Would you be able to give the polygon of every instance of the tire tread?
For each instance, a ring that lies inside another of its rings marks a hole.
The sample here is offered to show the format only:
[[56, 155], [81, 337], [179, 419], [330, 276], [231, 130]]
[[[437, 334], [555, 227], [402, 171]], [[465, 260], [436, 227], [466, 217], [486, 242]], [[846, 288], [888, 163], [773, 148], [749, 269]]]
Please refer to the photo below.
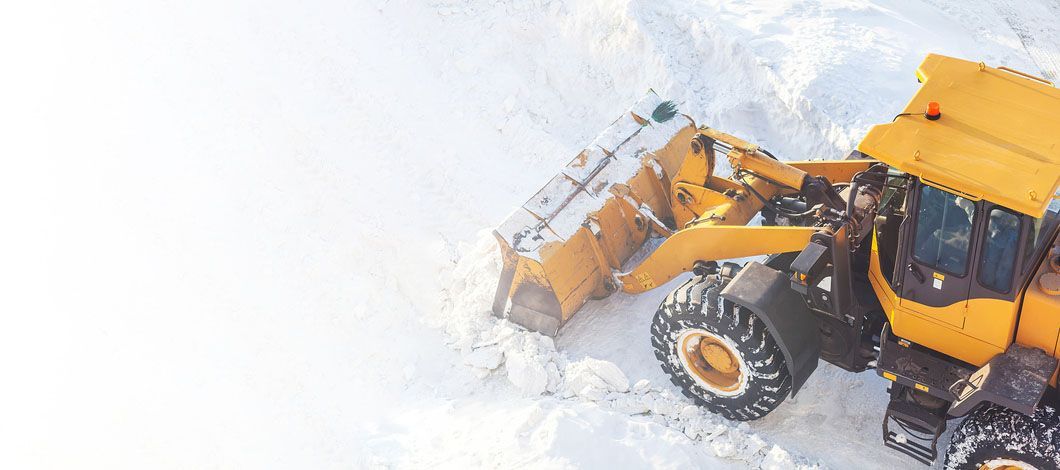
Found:
[[[727, 283], [717, 276], [695, 276], [666, 297], [655, 314], [651, 328], [652, 344], [661, 367], [684, 395], [704, 407], [729, 419], [743, 421], [758, 419], [775, 409], [789, 395], [791, 388], [791, 378], [778, 345], [761, 320], [748, 310], [723, 300], [718, 296]], [[735, 343], [749, 370], [748, 384], [743, 393], [732, 397], [717, 396], [698, 385], [681, 364], [676, 351], [678, 335], [687, 328], [704, 328], [726, 338]]]

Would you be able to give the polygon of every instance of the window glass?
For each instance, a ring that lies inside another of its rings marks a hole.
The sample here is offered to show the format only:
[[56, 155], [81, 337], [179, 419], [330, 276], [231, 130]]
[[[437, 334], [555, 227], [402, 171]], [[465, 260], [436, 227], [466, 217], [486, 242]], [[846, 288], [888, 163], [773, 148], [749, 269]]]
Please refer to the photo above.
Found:
[[1036, 218], [1031, 220], [1029, 232], [1028, 236], [1026, 237], [1024, 250], [1024, 272], [1033, 265], [1032, 261], [1037, 251], [1037, 249], [1045, 231], [1043, 229], [1043, 218]]
[[911, 180], [903, 173], [889, 173], [878, 213], [876, 228], [876, 234], [880, 258], [881, 272], [888, 274], [893, 289], [897, 289], [896, 283], [900, 281], [900, 276], [903, 270], [896, 269], [896, 260], [898, 251], [900, 226], [905, 218], [905, 202], [907, 189]]
[[1030, 226], [1030, 232], [1025, 242], [1024, 261], [1024, 273], [1033, 266], [1032, 261], [1041, 248], [1045, 241], [1046, 236], [1052, 233], [1053, 229], [1060, 220], [1060, 189], [1058, 189], [1051, 202], [1044, 216], [1041, 218], [1032, 219]]
[[922, 185], [920, 191], [920, 205], [917, 216], [917, 225], [915, 238], [914, 257], [920, 263], [940, 270], [963, 276], [966, 271], [971, 232], [975, 210], [975, 205], [972, 201], [930, 186]]
[[982, 256], [980, 263], [978, 278], [980, 283], [984, 286], [999, 292], [1008, 292], [1010, 287], [1017, 254], [1019, 231], [1019, 217], [1013, 213], [995, 207], [990, 213], [986, 230]]
[[903, 209], [906, 192], [906, 186], [909, 180], [904, 173], [896, 176], [888, 175], [880, 205], [880, 213], [900, 213]]

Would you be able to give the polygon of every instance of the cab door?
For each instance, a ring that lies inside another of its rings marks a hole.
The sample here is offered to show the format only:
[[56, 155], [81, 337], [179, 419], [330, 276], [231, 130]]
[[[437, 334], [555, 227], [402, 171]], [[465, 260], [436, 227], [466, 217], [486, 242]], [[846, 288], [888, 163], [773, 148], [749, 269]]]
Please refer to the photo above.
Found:
[[1031, 232], [1032, 219], [999, 205], [984, 201], [979, 239], [974, 265], [975, 279], [969, 292], [968, 311], [965, 321], [964, 334], [1006, 350], [1013, 338], [1019, 303], [1017, 299], [1025, 278], [1023, 274], [1033, 263], [1023, 253], [1033, 253], [1033, 240], [1029, 248], [1026, 243], [1033, 238]]
[[900, 291], [900, 308], [922, 315], [930, 319], [943, 322], [959, 329], [964, 328], [971, 281], [972, 251], [978, 214], [977, 203], [960, 195], [918, 181], [914, 186], [913, 203], [916, 211], [913, 215], [912, 225], [905, 235], [905, 241], [901, 256], [904, 266]]

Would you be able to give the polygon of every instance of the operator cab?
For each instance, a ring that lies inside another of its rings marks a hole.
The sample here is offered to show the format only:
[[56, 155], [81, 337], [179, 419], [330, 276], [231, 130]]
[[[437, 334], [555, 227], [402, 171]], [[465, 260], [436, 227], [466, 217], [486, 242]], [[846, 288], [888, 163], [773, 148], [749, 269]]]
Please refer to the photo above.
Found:
[[1048, 243], [1060, 222], [1060, 192], [1054, 195], [1043, 217], [1034, 217], [986, 200], [977, 200], [958, 191], [890, 169], [875, 223], [876, 246], [879, 254], [879, 262], [890, 286], [901, 298], [933, 307], [943, 307], [972, 298], [1014, 299], [1046, 251]]
[[[1056, 111], [1060, 97], [1051, 86], [1005, 70], [987, 67], [983, 64], [930, 54], [916, 71], [922, 85], [903, 111], [889, 123], [873, 126], [858, 146], [859, 151], [889, 165], [888, 198], [882, 199], [875, 228], [873, 265], [869, 277], [894, 334], [978, 367], [1005, 350], [1014, 342], [1019, 310], [1027, 286], [1055, 234], [1057, 223], [1055, 193], [1060, 176], [1060, 155], [1055, 138], [1060, 116]], [[1057, 339], [1043, 336], [1033, 342], [1049, 353], [1056, 349]]]
[[[897, 299], [897, 311], [948, 327], [953, 333], [983, 341], [1000, 353], [1012, 342], [1019, 305], [1017, 299], [1043, 257], [1060, 221], [1060, 199], [1054, 199], [1043, 217], [1036, 218], [986, 200], [976, 200], [968, 195], [919, 178], [891, 172], [876, 222], [875, 235], [881, 273], [890, 276], [887, 280]], [[961, 357], [962, 348], [946, 352], [948, 341], [939, 341], [935, 338], [923, 337], [917, 342], [937, 348], [968, 362], [978, 362], [974, 356]], [[898, 315], [896, 329], [902, 329], [902, 315]]]

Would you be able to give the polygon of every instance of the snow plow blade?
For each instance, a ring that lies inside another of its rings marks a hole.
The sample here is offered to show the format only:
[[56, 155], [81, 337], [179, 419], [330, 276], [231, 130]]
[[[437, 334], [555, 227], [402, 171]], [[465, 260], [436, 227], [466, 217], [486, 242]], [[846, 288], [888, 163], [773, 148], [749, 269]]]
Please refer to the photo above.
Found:
[[663, 100], [651, 91], [625, 114], [613, 123], [530, 199], [506, 219], [494, 232], [502, 251], [503, 269], [493, 307], [494, 313], [534, 331], [553, 336], [588, 299], [605, 297], [619, 288], [611, 271], [620, 269], [654, 232], [665, 238], [674, 224], [669, 201], [669, 183], [665, 175], [674, 173], [680, 166], [696, 127], [690, 118], [679, 113], [673, 103]]

